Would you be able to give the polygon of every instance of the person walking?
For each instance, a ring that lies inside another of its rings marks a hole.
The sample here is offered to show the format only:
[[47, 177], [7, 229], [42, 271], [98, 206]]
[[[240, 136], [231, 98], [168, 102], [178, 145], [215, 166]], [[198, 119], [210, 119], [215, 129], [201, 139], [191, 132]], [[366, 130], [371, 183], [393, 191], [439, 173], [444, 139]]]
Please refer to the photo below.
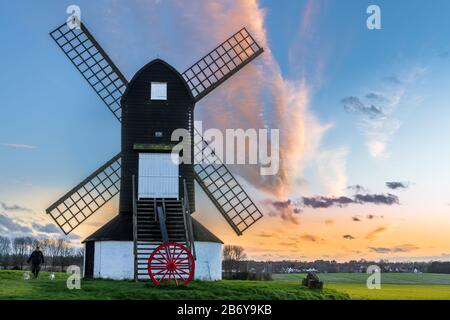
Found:
[[42, 252], [39, 247], [35, 247], [37, 248], [33, 251], [28, 260], [28, 264], [29, 263], [31, 262], [32, 266], [32, 273], [35, 279], [38, 277], [40, 269], [40, 266], [43, 262], [44, 264], [44, 257]]

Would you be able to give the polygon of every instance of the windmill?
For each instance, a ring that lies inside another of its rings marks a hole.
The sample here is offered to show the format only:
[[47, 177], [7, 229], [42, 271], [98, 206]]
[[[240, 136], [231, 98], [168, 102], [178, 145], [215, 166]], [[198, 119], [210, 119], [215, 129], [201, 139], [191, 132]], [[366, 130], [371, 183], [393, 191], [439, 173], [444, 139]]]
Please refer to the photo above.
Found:
[[[156, 284], [163, 280], [187, 283], [194, 275], [194, 259], [195, 263], [195, 277], [201, 279], [221, 279], [221, 240], [190, 216], [195, 210], [194, 180], [197, 182], [237, 235], [241, 235], [263, 215], [241, 185], [194, 128], [194, 110], [195, 104], [261, 54], [263, 50], [244, 27], [181, 73], [161, 59], [155, 59], [140, 69], [129, 82], [83, 24], [79, 21], [79, 28], [71, 28], [65, 23], [49, 34], [121, 124], [121, 152], [105, 163], [46, 210], [65, 234], [70, 233], [120, 192], [119, 214], [85, 240], [85, 277], [132, 278], [139, 280], [152, 279]], [[201, 152], [210, 155], [200, 163], [176, 164], [170, 160], [174, 141], [170, 141], [171, 133], [178, 128], [187, 129], [191, 136], [192, 158]]]

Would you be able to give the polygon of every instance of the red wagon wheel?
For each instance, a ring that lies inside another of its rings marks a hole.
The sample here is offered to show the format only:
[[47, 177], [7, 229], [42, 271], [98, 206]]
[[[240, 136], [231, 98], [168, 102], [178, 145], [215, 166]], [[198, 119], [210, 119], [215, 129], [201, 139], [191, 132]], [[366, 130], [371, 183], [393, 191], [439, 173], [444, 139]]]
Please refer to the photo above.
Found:
[[175, 242], [169, 242], [161, 245], [153, 251], [148, 260], [148, 272], [154, 284], [158, 285], [166, 279], [169, 286], [172, 279], [177, 286], [181, 284], [186, 284], [194, 277], [195, 265], [194, 259], [190, 251], [184, 246]]

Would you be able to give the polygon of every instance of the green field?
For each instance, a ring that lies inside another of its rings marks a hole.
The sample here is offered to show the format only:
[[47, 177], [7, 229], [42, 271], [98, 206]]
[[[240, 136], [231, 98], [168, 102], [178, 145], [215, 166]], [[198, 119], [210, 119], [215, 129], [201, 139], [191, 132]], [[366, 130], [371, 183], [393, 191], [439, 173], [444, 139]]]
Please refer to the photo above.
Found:
[[[371, 290], [367, 289], [366, 284], [367, 274], [361, 273], [335, 273], [333, 274], [319, 274], [327, 289], [334, 289], [349, 294], [352, 299], [360, 299], [407, 300], [450, 300], [450, 275], [439, 274], [385, 273], [381, 275], [381, 290]], [[278, 282], [297, 283], [304, 278], [304, 274], [282, 274], [274, 276], [274, 280]]]
[[82, 280], [81, 290], [68, 290], [66, 286], [66, 273], [56, 273], [56, 279], [52, 281], [48, 278], [48, 273], [41, 273], [39, 280], [23, 280], [23, 271], [0, 271], [0, 299], [79, 299], [83, 300], [108, 299], [177, 299], [181, 300], [200, 299], [257, 299], [261, 300], [312, 299], [410, 299], [418, 300], [429, 299], [441, 299], [450, 300], [450, 275], [434, 274], [382, 274], [382, 284], [380, 290], [369, 290], [366, 286], [367, 274], [356, 273], [350, 274], [341, 273], [329, 274], [319, 274], [325, 288], [322, 292], [307, 289], [300, 286], [301, 279], [305, 278], [305, 274], [280, 274], [274, 275], [274, 281], [232, 281], [228, 280], [213, 282], [192, 281], [189, 285], [178, 288], [164, 286], [156, 287], [149, 283], [137, 283], [130, 281], [92, 280]]
[[293, 299], [297, 300], [312, 299], [349, 299], [348, 295], [331, 289], [327, 289], [321, 292], [300, 287], [297, 281], [271, 281], [267, 282], [255, 281], [228, 281], [206, 282], [194, 281], [185, 286], [177, 288], [164, 286], [156, 287], [152, 284], [146, 283], [137, 283], [129, 281], [95, 280], [82, 280], [81, 290], [68, 290], [66, 286], [66, 273], [56, 273], [56, 279], [52, 281], [48, 278], [48, 273], [42, 273], [38, 280], [23, 280], [23, 272], [17, 271], [0, 271], [0, 300], [11, 299], [79, 299], [83, 300], [108, 299], [178, 299], [182, 300], [199, 299], [235, 299], [240, 300], [251, 299], [268, 300]]

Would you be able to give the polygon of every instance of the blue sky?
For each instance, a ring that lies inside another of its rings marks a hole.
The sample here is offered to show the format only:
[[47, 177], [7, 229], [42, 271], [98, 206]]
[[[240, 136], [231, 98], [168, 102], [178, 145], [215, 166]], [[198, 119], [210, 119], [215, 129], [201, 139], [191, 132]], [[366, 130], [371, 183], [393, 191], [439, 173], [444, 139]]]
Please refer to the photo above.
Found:
[[[346, 257], [343, 249], [328, 244], [345, 233], [362, 234], [381, 226], [394, 231], [378, 244], [394, 247], [394, 234], [420, 234], [404, 240], [406, 244], [413, 243], [418, 249], [405, 255], [431, 256], [450, 252], [444, 243], [445, 236], [437, 231], [434, 242], [427, 239], [427, 231], [419, 228], [426, 216], [442, 226], [450, 226], [449, 212], [450, 151], [445, 146], [449, 120], [450, 40], [448, 36], [450, 3], [444, 0], [426, 1], [339, 1], [327, 0], [307, 1], [230, 1], [216, 7], [217, 2], [194, 1], [190, 8], [184, 8], [178, 1], [75, 1], [82, 9], [82, 19], [100, 43], [128, 78], [150, 59], [161, 56], [182, 71], [226, 35], [248, 23], [267, 46], [265, 62], [256, 62], [266, 80], [278, 73], [282, 78], [282, 86], [296, 98], [307, 97], [305, 105], [290, 106], [300, 119], [296, 123], [305, 127], [305, 148], [294, 152], [290, 164], [297, 174], [286, 194], [268, 194], [248, 172], [242, 175], [243, 183], [251, 187], [255, 198], [284, 201], [304, 197], [350, 195], [347, 186], [360, 184], [374, 194], [394, 193], [385, 186], [386, 181], [404, 182], [409, 187], [401, 191], [395, 190], [401, 202], [398, 207], [368, 206], [337, 208], [321, 211], [305, 208], [299, 218], [302, 223], [293, 227], [293, 235], [301, 238], [308, 226], [321, 233], [320, 223], [326, 220], [336, 221], [336, 230], [321, 235], [324, 250], [337, 257]], [[43, 211], [49, 204], [120, 150], [120, 126], [47, 34], [66, 20], [65, 8], [73, 1], [1, 1], [0, 6], [0, 35], [2, 42], [0, 53], [0, 97], [3, 122], [0, 128], [0, 201], [30, 208], [20, 217], [45, 224], [50, 222]], [[245, 240], [235, 238], [227, 232], [221, 236], [230, 242], [247, 245], [256, 256], [263, 256], [257, 237], [271, 221], [280, 226], [288, 221], [272, 215]], [[221, 109], [214, 104], [233, 87], [232, 83], [218, 90], [217, 97], [208, 98], [197, 107], [196, 116], [213, 121], [219, 127], [224, 124], [217, 120]], [[379, 4], [382, 14], [382, 30], [366, 29], [366, 9], [369, 4]], [[206, 208], [198, 219], [220, 233], [214, 224], [219, 217], [203, 194], [197, 195]], [[348, 217], [373, 212], [386, 218], [377, 225], [355, 226]], [[383, 111], [383, 117], [373, 117], [346, 103], [349, 98], [355, 98], [367, 107], [374, 106]], [[288, 134], [282, 138], [297, 136], [295, 124], [280, 123]], [[273, 96], [261, 102], [266, 110], [276, 109]], [[237, 78], [237, 83], [256, 77], [253, 69]], [[303, 255], [307, 256], [318, 244], [302, 244]], [[361, 240], [355, 247], [369, 256], [368, 244]], [[226, 100], [230, 105], [245, 104], [236, 99]], [[259, 98], [271, 84], [263, 84]], [[251, 120], [243, 119], [241, 124], [251, 124]], [[19, 213], [5, 212], [10, 218]], [[285, 151], [294, 147], [286, 142]], [[242, 11], [242, 16], [232, 14]]]

